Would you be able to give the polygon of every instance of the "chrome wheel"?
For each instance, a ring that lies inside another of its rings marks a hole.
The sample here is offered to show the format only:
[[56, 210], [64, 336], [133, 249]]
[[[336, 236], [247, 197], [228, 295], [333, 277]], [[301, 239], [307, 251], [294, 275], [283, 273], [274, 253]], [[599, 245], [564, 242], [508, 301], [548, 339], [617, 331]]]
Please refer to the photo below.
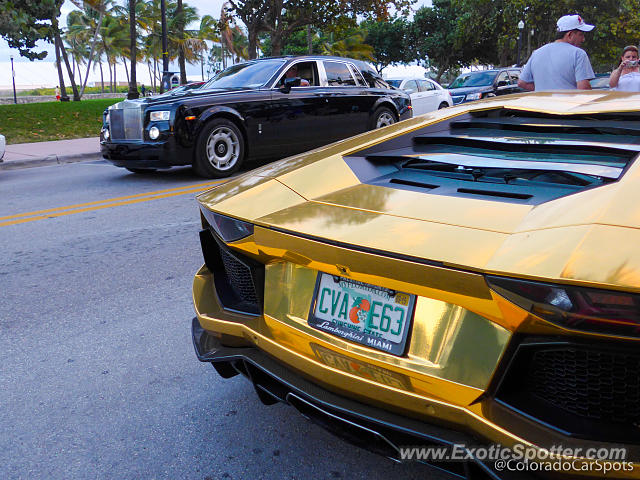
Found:
[[211, 132], [207, 140], [205, 150], [207, 159], [210, 165], [216, 169], [222, 171], [228, 170], [234, 167], [240, 157], [240, 142], [238, 137], [234, 131], [225, 126], [220, 126]]
[[376, 123], [376, 128], [379, 128], [391, 125], [395, 123], [395, 119], [392, 113], [383, 110], [377, 118]]

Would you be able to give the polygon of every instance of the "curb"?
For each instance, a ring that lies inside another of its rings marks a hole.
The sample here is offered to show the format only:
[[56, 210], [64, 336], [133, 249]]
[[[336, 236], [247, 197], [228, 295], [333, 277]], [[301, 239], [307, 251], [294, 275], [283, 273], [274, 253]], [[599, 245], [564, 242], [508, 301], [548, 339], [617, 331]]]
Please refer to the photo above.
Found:
[[50, 154], [44, 157], [36, 157], [27, 159], [6, 161], [0, 163], [0, 170], [10, 170], [45, 166], [58, 165], [88, 161], [102, 160], [102, 154], [99, 152], [92, 152], [90, 153], [86, 153], [63, 155]]

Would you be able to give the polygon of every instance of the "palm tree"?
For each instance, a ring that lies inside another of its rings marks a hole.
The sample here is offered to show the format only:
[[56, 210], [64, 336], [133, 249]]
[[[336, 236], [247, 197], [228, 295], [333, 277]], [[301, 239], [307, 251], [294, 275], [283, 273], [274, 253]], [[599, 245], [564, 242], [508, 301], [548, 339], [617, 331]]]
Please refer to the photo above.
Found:
[[51, 20], [51, 29], [57, 51], [59, 51], [59, 55], [56, 56], [59, 78], [62, 78], [62, 68], [60, 63], [60, 54], [62, 56], [72, 88], [74, 101], [80, 101], [79, 95], [72, 70], [70, 66], [66, 49], [62, 40], [62, 35], [63, 33], [60, 28], [58, 18], [60, 15], [60, 10], [62, 2], [58, 0], [57, 5], [57, 12]]
[[218, 23], [211, 15], [204, 15], [201, 19], [199, 27], [197, 31], [196, 37], [200, 42], [198, 49], [200, 56], [202, 80], [204, 81], [204, 54], [208, 49], [207, 41], [219, 42], [220, 38], [218, 34]]
[[84, 65], [87, 54], [87, 50], [88, 46], [85, 41], [84, 31], [75, 27], [79, 22], [80, 11], [74, 9], [67, 17], [67, 28], [63, 36], [63, 41], [67, 44], [67, 48], [71, 54], [72, 66], [72, 71], [75, 78], [76, 72], [76, 66], [81, 79], [80, 65]]
[[[166, 0], [167, 24], [168, 56], [171, 61], [179, 59], [181, 74], [181, 82], [186, 82], [186, 62], [191, 64], [203, 61], [202, 52], [208, 48], [206, 44], [206, 40], [215, 40], [215, 20], [207, 15], [200, 19], [198, 15], [196, 9], [180, 1]], [[152, 80], [152, 86], [155, 90], [155, 83], [160, 81], [159, 66], [161, 62], [162, 48], [160, 0], [152, 0], [145, 2], [138, 2], [140, 6], [136, 13], [138, 20], [138, 26], [145, 32], [141, 48], [141, 59], [146, 61]], [[186, 30], [185, 26], [196, 22], [200, 20], [200, 29]], [[184, 62], [180, 58], [184, 58]]]
[[[109, 7], [113, 4], [113, 0], [71, 0], [80, 9], [70, 13], [67, 22], [69, 34], [73, 35], [78, 41], [82, 41], [86, 45], [90, 42], [89, 52], [87, 56], [87, 67], [85, 76], [79, 96], [81, 97], [84, 93], [95, 54], [101, 42], [100, 37], [104, 17], [107, 12]], [[100, 64], [101, 72], [102, 68]]]
[[[138, 17], [145, 32], [142, 51], [143, 57], [146, 61], [151, 75], [153, 91], [157, 90], [157, 85], [161, 80], [161, 74], [159, 70], [159, 66], [162, 55], [162, 42], [161, 11], [160, 0], [152, 0], [143, 4], [143, 8], [138, 13]], [[153, 63], [153, 69], [150, 68]]]
[[221, 49], [222, 68], [226, 69], [226, 55], [225, 50], [229, 50], [233, 56], [234, 52], [233, 50], [233, 36], [230, 24], [232, 20], [229, 17], [228, 12], [231, 7], [230, 2], [226, 2], [222, 5], [219, 23], [220, 23]]
[[103, 20], [101, 31], [101, 37], [102, 47], [106, 57], [110, 72], [110, 90], [112, 93], [117, 86], [117, 72], [116, 70], [118, 58], [123, 56], [123, 51], [128, 44], [129, 36], [127, 29], [127, 24], [123, 22], [120, 17], [112, 15], [106, 15]]
[[239, 26], [235, 25], [232, 29], [232, 49], [235, 54], [235, 62], [238, 63], [242, 60], [245, 60], [249, 58], [248, 43], [247, 37]]
[[64, 81], [64, 76], [62, 71], [60, 51], [60, 46], [58, 42], [58, 37], [54, 35], [54, 44], [56, 61], [55, 62], [58, 74], [59, 83], [60, 87], [60, 101], [69, 101], [69, 98], [66, 92], [66, 89]]
[[173, 60], [177, 58], [180, 70], [180, 84], [186, 83], [186, 62], [190, 63], [194, 63], [199, 60], [198, 52], [198, 48], [195, 49], [191, 46], [198, 43], [192, 40], [197, 38], [197, 30], [185, 30], [184, 27], [189, 24], [196, 22], [199, 18], [196, 9], [183, 3], [179, 0], [175, 3], [171, 2], [167, 2], [168, 21], [167, 27], [169, 58]]

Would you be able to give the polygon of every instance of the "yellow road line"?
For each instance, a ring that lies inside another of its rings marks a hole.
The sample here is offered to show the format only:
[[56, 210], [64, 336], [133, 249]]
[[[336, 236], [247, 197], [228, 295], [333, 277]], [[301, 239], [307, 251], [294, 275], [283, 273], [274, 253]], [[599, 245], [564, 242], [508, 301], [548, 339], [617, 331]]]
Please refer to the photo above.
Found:
[[199, 184], [190, 185], [174, 188], [136, 194], [120, 197], [116, 197], [108, 199], [85, 203], [36, 211], [12, 215], [10, 216], [0, 217], [0, 220], [7, 220], [15, 218], [26, 217], [52, 212], [71, 210], [83, 207], [108, 203], [135, 198], [151, 196], [155, 196], [163, 193], [187, 190], [189, 190], [183, 193], [190, 193], [195, 188], [201, 189], [203, 187], [209, 187], [223, 183], [227, 180], [221, 180], [223, 181], [210, 182]]
[[0, 223], [0, 227], [57, 217], [98, 210], [119, 206], [139, 203], [182, 195], [192, 193], [200, 193], [204, 188], [225, 182], [226, 180], [221, 181], [192, 185], [146, 193], [114, 198], [106, 200], [74, 205], [70, 206], [32, 212], [5, 217], [0, 217], [0, 220], [9, 220]]

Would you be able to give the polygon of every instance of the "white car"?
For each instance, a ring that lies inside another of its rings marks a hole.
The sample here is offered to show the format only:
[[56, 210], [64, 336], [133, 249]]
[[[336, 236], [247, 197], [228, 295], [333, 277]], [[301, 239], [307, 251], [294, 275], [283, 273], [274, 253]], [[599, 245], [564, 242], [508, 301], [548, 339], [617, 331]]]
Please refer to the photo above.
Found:
[[421, 78], [391, 78], [385, 80], [392, 86], [403, 90], [410, 94], [412, 103], [414, 116], [423, 114], [428, 112], [447, 107], [452, 105], [453, 103], [450, 93], [436, 82], [429, 79]]
[[6, 143], [5, 138], [1, 133], [0, 135], [0, 161], [2, 161], [5, 151], [5, 147]]

